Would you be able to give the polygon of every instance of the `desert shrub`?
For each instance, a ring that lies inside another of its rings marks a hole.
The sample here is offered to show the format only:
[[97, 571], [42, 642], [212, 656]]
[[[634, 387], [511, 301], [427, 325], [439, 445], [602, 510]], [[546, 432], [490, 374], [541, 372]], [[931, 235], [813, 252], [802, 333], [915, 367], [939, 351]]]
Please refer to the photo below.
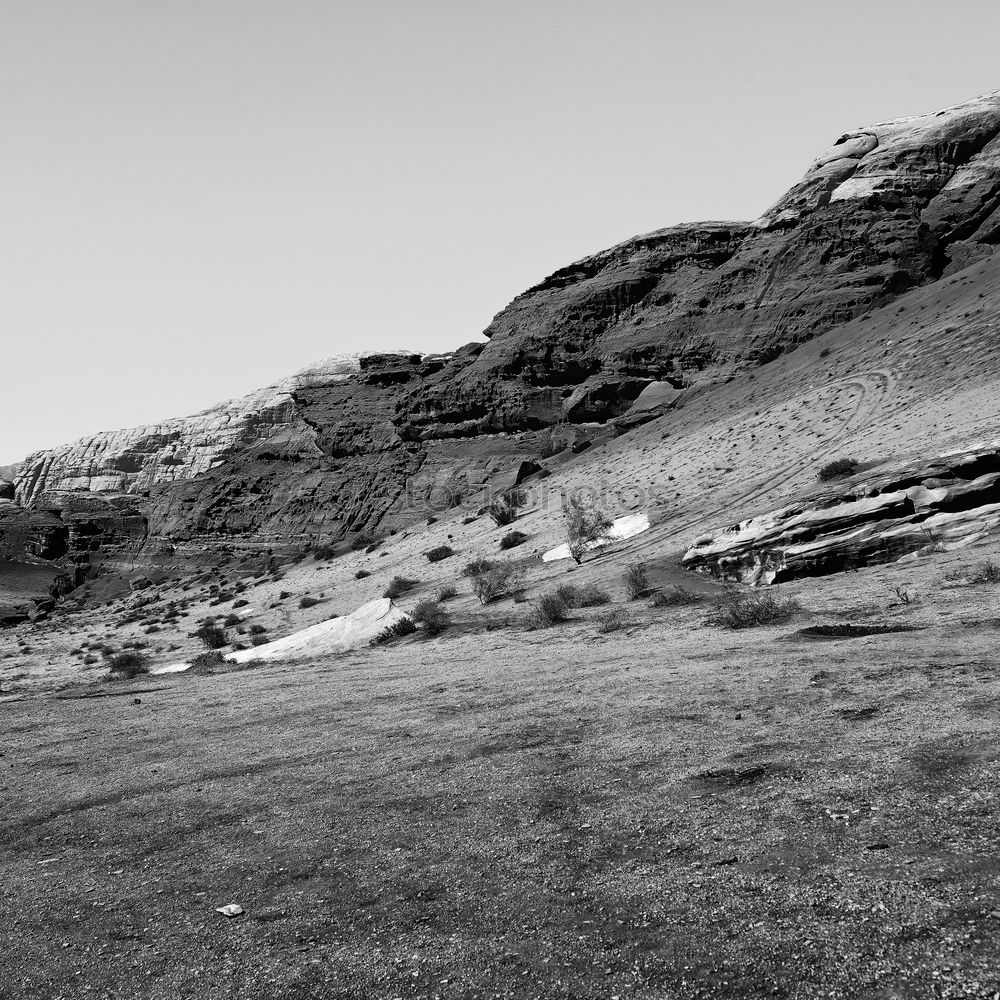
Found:
[[473, 577], [481, 575], [496, 566], [498, 561], [483, 557], [479, 557], [466, 564], [462, 571], [462, 576], [467, 577]]
[[1000, 583], [1000, 566], [990, 560], [986, 560], [977, 564], [969, 578], [970, 582], [977, 584], [989, 583], [990, 584], [996, 584]]
[[626, 625], [628, 620], [626, 613], [620, 607], [609, 611], [602, 615], [597, 619], [598, 631], [606, 634], [620, 629]]
[[474, 522], [478, 519], [478, 515], [471, 515], [466, 517], [462, 520], [462, 524], [466, 525], [470, 524]]
[[578, 592], [578, 588], [571, 584], [561, 584], [555, 588], [556, 595], [565, 603], [567, 607], [572, 607], [576, 605]]
[[569, 494], [564, 512], [567, 520], [567, 537], [571, 555], [577, 564], [581, 563], [587, 545], [603, 537], [611, 526], [611, 521], [603, 511], [595, 505], [587, 502], [575, 494]]
[[121, 678], [130, 679], [149, 672], [148, 659], [145, 654], [137, 651], [124, 651], [113, 656], [107, 661], [110, 673]]
[[423, 625], [424, 632], [429, 636], [436, 636], [442, 633], [451, 623], [451, 619], [447, 612], [440, 605], [437, 601], [429, 599], [421, 602], [417, 605], [412, 614], [413, 620]]
[[143, 633], [148, 635], [157, 633], [161, 630], [158, 624], [152, 624], [145, 628]]
[[279, 600], [284, 600], [291, 596], [291, 592], [283, 590], [279, 592]]
[[828, 481], [839, 477], [851, 475], [856, 471], [859, 463], [855, 459], [849, 458], [839, 458], [828, 463], [820, 468], [817, 473], [817, 478], [823, 481]]
[[255, 647], [269, 643], [272, 640], [265, 634], [261, 633], [252, 635], [250, 639], [251, 645]]
[[227, 627], [232, 627], [240, 624], [242, 620], [239, 615], [233, 613], [226, 616], [223, 623]]
[[244, 607], [249, 605], [249, 600], [241, 598], [233, 602], [233, 609]]
[[518, 530], [511, 530], [502, 537], [499, 543], [500, 550], [507, 550], [520, 545], [527, 541], [529, 537], [526, 533]]
[[266, 633], [266, 628], [259, 624], [251, 624], [249, 631], [251, 635], [261, 635]]
[[527, 500], [525, 490], [515, 487], [492, 499], [487, 512], [497, 526], [505, 526], [510, 524], [516, 519], [518, 510], [524, 506]]
[[115, 646], [107, 643], [98, 643], [92, 645], [91, 648], [101, 654], [106, 658], [107, 658], [117, 651]]
[[567, 621], [569, 606], [566, 601], [556, 590], [540, 595], [536, 600], [528, 619], [529, 626], [536, 628], [548, 627]]
[[306, 595], [301, 598], [299, 602], [299, 607], [303, 609], [309, 608], [321, 603], [321, 599]]
[[583, 608], [601, 606], [610, 603], [610, 595], [605, 591], [595, 584], [588, 584], [578, 589], [576, 595], [575, 606]]
[[196, 669], [210, 667], [223, 662], [223, 655], [216, 650], [210, 650], [194, 657], [191, 661], [191, 668]]
[[95, 655], [91, 654], [87, 654], [83, 659], [83, 664], [91, 665], [99, 661], [99, 657]]
[[219, 649], [227, 644], [227, 640], [225, 630], [215, 624], [205, 623], [195, 631], [194, 636], [202, 641], [203, 644], [209, 649]]
[[440, 561], [455, 554], [453, 549], [447, 545], [440, 545], [424, 553], [429, 562], [435, 562]]
[[723, 594], [718, 600], [712, 622], [717, 625], [732, 629], [740, 629], [778, 623], [786, 620], [801, 609], [799, 605], [794, 599], [781, 600], [768, 593], [759, 595], [739, 592], [734, 590]]
[[368, 549], [373, 546], [376, 547], [382, 542], [382, 538], [370, 532], [360, 532], [351, 540], [350, 547], [352, 551], [358, 551], [364, 549]]
[[635, 563], [628, 566], [623, 574], [623, 580], [628, 600], [636, 600], [649, 592], [649, 585], [647, 573], [645, 567], [642, 563]]
[[663, 590], [657, 591], [653, 596], [649, 606], [654, 608], [691, 605], [703, 601], [703, 595], [689, 590], [683, 587], [675, 585]]
[[438, 589], [437, 595], [437, 599], [439, 602], [444, 601], [457, 596], [458, 590], [454, 585], [447, 584]]
[[359, 569], [354, 573], [354, 578], [359, 580], [367, 577], [371, 575], [369, 571], [363, 569]]
[[525, 574], [523, 567], [516, 563], [497, 562], [493, 564], [485, 571], [473, 577], [472, 590], [483, 605], [519, 590]]
[[316, 546], [313, 550], [313, 556], [316, 561], [328, 560], [332, 558], [337, 554], [333, 546], [328, 544]]
[[426, 518], [426, 523], [428, 526], [432, 525], [437, 522], [438, 519], [433, 515]]
[[387, 598], [394, 599], [411, 590], [419, 582], [397, 575], [390, 582], [383, 593], [383, 597]]
[[403, 616], [391, 625], [385, 628], [370, 640], [370, 646], [376, 646], [381, 645], [403, 636], [411, 634], [417, 630], [417, 626], [410, 617]]

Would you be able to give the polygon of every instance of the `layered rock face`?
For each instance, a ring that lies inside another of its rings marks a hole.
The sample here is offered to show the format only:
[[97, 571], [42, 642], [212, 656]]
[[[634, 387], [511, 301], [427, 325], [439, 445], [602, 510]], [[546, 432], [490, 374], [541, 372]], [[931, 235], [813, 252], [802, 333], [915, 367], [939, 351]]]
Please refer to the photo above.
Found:
[[217, 544], [301, 546], [310, 541], [335, 539], [354, 529], [403, 526], [532, 474], [538, 455], [560, 443], [578, 448], [667, 412], [693, 390], [762, 363], [899, 294], [993, 252], [1000, 240], [1000, 91], [942, 112], [870, 126], [845, 134], [815, 160], [800, 183], [755, 222], [685, 224], [634, 238], [555, 272], [500, 312], [485, 333], [490, 341], [436, 357], [400, 352], [329, 359], [265, 389], [186, 418], [91, 437], [30, 456], [16, 467], [16, 504], [0, 484], [0, 547], [9, 554], [70, 560], [83, 552], [136, 553]]
[[726, 377], [737, 366], [763, 362], [897, 295], [992, 253], [1000, 239], [1000, 96], [998, 92], [940, 112], [878, 124], [844, 134], [812, 163], [803, 180], [754, 222], [683, 225], [637, 237], [557, 271], [513, 301], [486, 329], [490, 343], [456, 380], [424, 386], [410, 406], [409, 423], [421, 433], [465, 433], [467, 415], [475, 400], [489, 400], [493, 413], [478, 429], [519, 428], [559, 420], [607, 419], [625, 411], [651, 379], [682, 387]]
[[987, 447], [948, 455], [923, 465], [916, 465], [870, 479], [857, 478], [839, 490], [737, 524], [697, 539], [682, 559], [686, 567], [721, 578], [752, 585], [767, 585], [805, 576], [814, 576], [896, 560], [919, 551], [945, 550], [966, 545], [1000, 526], [1000, 443]]

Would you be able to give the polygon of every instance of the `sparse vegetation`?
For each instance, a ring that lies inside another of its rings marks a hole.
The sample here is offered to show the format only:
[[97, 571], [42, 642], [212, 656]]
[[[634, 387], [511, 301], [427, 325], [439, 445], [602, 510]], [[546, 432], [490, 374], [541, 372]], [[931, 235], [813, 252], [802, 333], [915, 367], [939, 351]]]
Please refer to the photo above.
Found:
[[444, 601], [457, 596], [458, 592], [457, 588], [451, 584], [446, 584], [439, 588], [437, 595], [438, 602]]
[[528, 626], [534, 628], [548, 627], [567, 621], [569, 606], [558, 590], [539, 595], [528, 617]]
[[224, 662], [222, 653], [217, 650], [211, 650], [206, 652], [199, 654], [191, 660], [191, 669], [203, 669]]
[[378, 547], [383, 541], [382, 537], [376, 535], [370, 532], [360, 532], [350, 542], [351, 551], [370, 550], [374, 547]]
[[722, 594], [716, 604], [715, 612], [711, 619], [713, 624], [732, 629], [741, 629], [779, 623], [786, 620], [802, 609], [794, 599], [781, 600], [769, 593], [761, 594], [743, 593], [734, 589]]
[[677, 585], [657, 591], [653, 596], [650, 602], [651, 608], [657, 608], [692, 605], [700, 602], [704, 599], [703, 595]]
[[219, 649], [227, 644], [227, 638], [224, 629], [212, 623], [205, 623], [195, 631], [194, 636], [202, 641], [205, 646], [209, 649]]
[[528, 497], [523, 489], [516, 487], [492, 499], [488, 509], [488, 514], [497, 526], [505, 526], [510, 524], [516, 519], [518, 510], [524, 507]]
[[134, 651], [124, 651], [111, 657], [108, 662], [109, 671], [114, 676], [124, 679], [131, 679], [149, 672], [148, 659], [144, 653]]
[[650, 589], [647, 572], [643, 563], [635, 563], [628, 566], [623, 574], [623, 578], [626, 594], [629, 600], [636, 600], [648, 594]]
[[615, 608], [602, 615], [597, 619], [598, 631], [605, 634], [619, 630], [627, 624], [628, 618], [623, 609], [619, 608]]
[[267, 630], [263, 625], [259, 624], [251, 624], [249, 631], [251, 635], [260, 635], [265, 634]]
[[354, 578], [358, 580], [363, 579], [371, 575], [369, 571], [363, 569], [359, 569], [354, 573]]
[[445, 609], [436, 600], [428, 599], [419, 603], [412, 612], [412, 619], [421, 624], [425, 633], [429, 636], [437, 636], [447, 629], [451, 623], [451, 618]]
[[242, 620], [239, 615], [233, 613], [226, 616], [223, 624], [227, 627], [231, 627], [239, 625]]
[[417, 626], [410, 617], [405, 616], [398, 619], [391, 625], [384, 629], [371, 639], [369, 644], [372, 646], [382, 645], [393, 640], [413, 633], [417, 631]]
[[569, 494], [564, 512], [567, 520], [567, 538], [571, 555], [577, 564], [581, 564], [584, 553], [589, 545], [604, 536], [612, 524], [611, 520], [599, 507], [576, 494]]
[[313, 549], [313, 556], [316, 561], [322, 561], [331, 559], [337, 554], [333, 546], [329, 544], [324, 544], [318, 546]]
[[424, 553], [429, 562], [438, 562], [455, 554], [454, 549], [447, 545], [440, 545]]
[[601, 606], [608, 604], [611, 600], [610, 595], [596, 584], [588, 584], [578, 589], [576, 596], [575, 606], [583, 608]]
[[832, 461], [821, 467], [817, 473], [817, 478], [823, 481], [827, 481], [846, 476], [852, 475], [857, 469], [859, 464], [856, 459], [843, 457]]
[[530, 537], [525, 533], [518, 530], [511, 530], [502, 537], [499, 543], [500, 550], [507, 550], [523, 544]]
[[323, 602], [320, 598], [318, 598], [307, 595], [301, 598], [299, 602], [299, 607], [302, 609], [306, 609]]
[[383, 597], [387, 598], [394, 599], [411, 590], [415, 587], [418, 581], [397, 575], [390, 582], [383, 593]]
[[466, 564], [462, 571], [462, 576], [467, 577], [473, 577], [481, 575], [491, 569], [498, 564], [496, 560], [489, 559], [484, 557], [479, 557]]
[[489, 603], [511, 594], [520, 588], [525, 572], [522, 566], [513, 562], [496, 562], [483, 572], [473, 577], [473, 592], [484, 606]]
[[969, 577], [969, 581], [974, 584], [1000, 584], [1000, 566], [990, 560], [985, 560], [977, 565]]

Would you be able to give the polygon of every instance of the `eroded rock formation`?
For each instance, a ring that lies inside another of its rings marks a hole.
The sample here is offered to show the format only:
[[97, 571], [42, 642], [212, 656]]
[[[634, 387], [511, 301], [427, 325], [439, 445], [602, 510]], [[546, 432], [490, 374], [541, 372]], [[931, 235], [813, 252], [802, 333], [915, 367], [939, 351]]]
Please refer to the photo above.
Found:
[[639, 236], [561, 269], [515, 299], [487, 328], [488, 341], [435, 357], [406, 352], [331, 358], [263, 390], [186, 418], [91, 437], [30, 456], [16, 468], [16, 504], [0, 489], [0, 546], [29, 556], [70, 560], [85, 552], [153, 551], [218, 544], [305, 546], [363, 528], [403, 526], [530, 474], [537, 457], [565, 444], [575, 450], [664, 414], [707, 384], [724, 381], [898, 295], [993, 252], [1000, 238], [1000, 96], [998, 92], [944, 111], [870, 126], [844, 134], [813, 162], [802, 181], [755, 222], [686, 224]]
[[964, 546], [1000, 526], [1000, 444], [945, 456], [926, 464], [918, 464], [874, 477], [856, 477], [840, 488], [698, 538], [682, 558], [685, 567], [744, 584], [764, 585], [897, 560], [912, 553]]

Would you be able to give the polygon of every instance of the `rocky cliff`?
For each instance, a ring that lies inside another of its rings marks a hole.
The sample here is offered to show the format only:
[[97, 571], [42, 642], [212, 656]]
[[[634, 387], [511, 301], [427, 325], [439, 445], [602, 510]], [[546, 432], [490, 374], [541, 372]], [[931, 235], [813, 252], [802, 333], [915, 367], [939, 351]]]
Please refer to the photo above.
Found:
[[6, 500], [4, 550], [81, 552], [82, 540], [119, 551], [214, 543], [303, 545], [365, 527], [406, 525], [448, 505], [533, 474], [537, 457], [570, 442], [577, 447], [613, 429], [619, 433], [671, 408], [697, 388], [733, 378], [921, 284], [937, 279], [994, 252], [1000, 237], [1000, 96], [998, 92], [940, 112], [868, 126], [845, 133], [815, 159], [800, 182], [755, 222], [687, 224], [644, 234], [561, 269], [513, 300], [485, 330], [488, 340], [439, 357], [400, 352], [330, 359], [261, 391], [186, 418], [92, 437], [30, 456], [16, 468], [16, 503]]

